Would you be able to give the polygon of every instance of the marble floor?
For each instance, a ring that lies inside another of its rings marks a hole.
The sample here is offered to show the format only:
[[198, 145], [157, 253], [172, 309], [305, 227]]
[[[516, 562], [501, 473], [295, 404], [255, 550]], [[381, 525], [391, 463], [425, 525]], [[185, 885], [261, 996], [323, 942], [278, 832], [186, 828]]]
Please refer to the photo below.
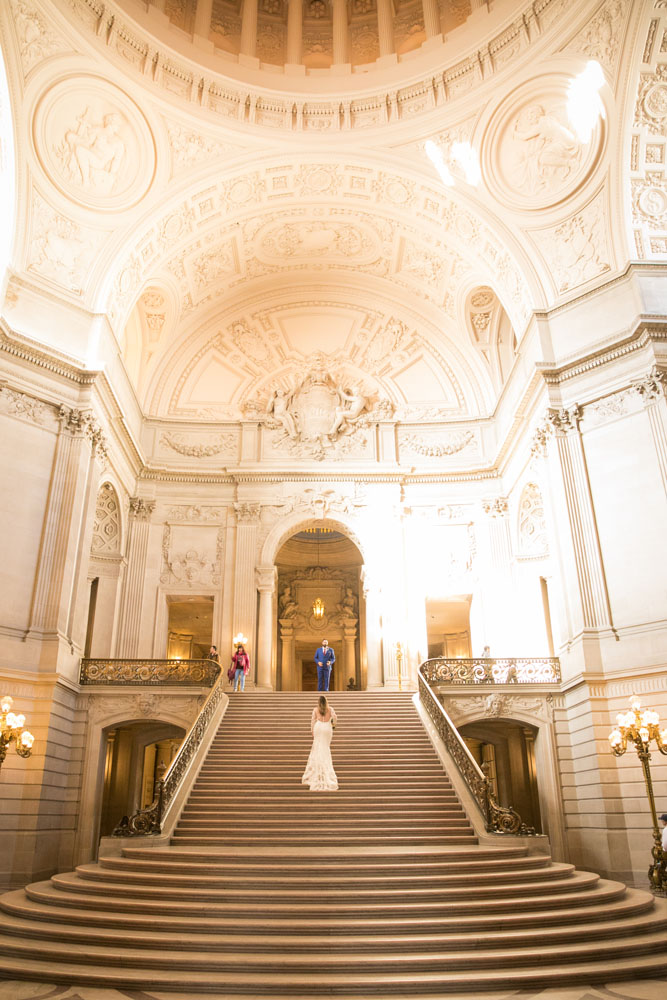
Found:
[[[445, 1000], [530, 1000], [664, 1000], [667, 996], [667, 982], [667, 978], [613, 983], [606, 985], [551, 988], [544, 990], [529, 989], [478, 993], [448, 993]], [[181, 992], [147, 991], [133, 989], [121, 990], [90, 987], [73, 987], [30, 982], [0, 980], [0, 1000], [195, 1000], [202, 995]], [[207, 1000], [235, 1000], [228, 994], [207, 994]], [[249, 993], [243, 1000], [256, 1000]], [[383, 1000], [376, 994], [368, 1000]], [[412, 996], [410, 1000], [420, 1000]]]

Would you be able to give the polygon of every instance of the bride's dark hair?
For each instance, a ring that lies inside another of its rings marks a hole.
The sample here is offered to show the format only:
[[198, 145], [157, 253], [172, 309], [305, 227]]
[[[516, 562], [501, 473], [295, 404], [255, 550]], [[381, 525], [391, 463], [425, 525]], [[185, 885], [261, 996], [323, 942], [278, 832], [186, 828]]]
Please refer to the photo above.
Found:
[[319, 698], [319, 711], [321, 715], [325, 715], [327, 708], [327, 698], [322, 694]]

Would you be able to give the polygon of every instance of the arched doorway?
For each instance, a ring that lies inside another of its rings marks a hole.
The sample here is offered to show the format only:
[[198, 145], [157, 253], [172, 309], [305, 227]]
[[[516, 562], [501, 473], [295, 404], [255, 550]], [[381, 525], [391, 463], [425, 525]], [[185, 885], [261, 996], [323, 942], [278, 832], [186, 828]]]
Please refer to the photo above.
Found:
[[528, 723], [507, 719], [485, 719], [461, 725], [457, 728], [480, 766], [485, 765], [492, 789], [499, 803], [504, 806], [511, 806], [517, 810], [526, 824], [533, 827], [539, 832], [542, 828], [535, 750], [535, 744], [538, 731], [536, 727]]
[[281, 690], [316, 690], [317, 676], [313, 655], [324, 637], [335, 650], [336, 661], [329, 686], [333, 690], [366, 688], [365, 633], [364, 598], [360, 580], [363, 558], [356, 544], [339, 530], [339, 524], [324, 521], [299, 528], [284, 542], [276, 553], [278, 658], [276, 668], [276, 689]]

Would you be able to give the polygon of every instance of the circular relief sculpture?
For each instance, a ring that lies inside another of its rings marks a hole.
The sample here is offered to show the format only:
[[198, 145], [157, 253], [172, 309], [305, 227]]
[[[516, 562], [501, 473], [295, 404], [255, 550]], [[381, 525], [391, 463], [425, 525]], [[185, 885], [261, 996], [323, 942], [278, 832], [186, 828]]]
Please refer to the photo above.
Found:
[[484, 177], [493, 194], [509, 208], [542, 211], [567, 199], [584, 183], [599, 159], [603, 137], [602, 123], [598, 122], [588, 142], [581, 142], [567, 116], [567, 91], [571, 78], [560, 74], [538, 89], [535, 80], [528, 81], [506, 98], [493, 115], [484, 137], [482, 153]]
[[47, 91], [38, 102], [33, 121], [33, 139], [37, 155], [43, 168], [52, 181], [66, 196], [84, 206], [96, 210], [118, 211], [132, 207], [143, 197], [151, 185], [155, 171], [156, 157], [152, 134], [145, 118], [130, 97], [119, 89], [95, 77], [62, 80]]

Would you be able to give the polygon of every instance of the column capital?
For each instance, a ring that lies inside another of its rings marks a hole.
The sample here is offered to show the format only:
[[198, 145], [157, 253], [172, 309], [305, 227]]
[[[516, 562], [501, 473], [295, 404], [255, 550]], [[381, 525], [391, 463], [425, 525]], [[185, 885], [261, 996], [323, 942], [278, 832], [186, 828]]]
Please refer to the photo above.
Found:
[[233, 504], [238, 524], [255, 524], [259, 523], [261, 509], [261, 505], [258, 503], [237, 502]]
[[552, 425], [546, 420], [535, 429], [531, 442], [531, 456], [534, 458], [544, 458], [547, 453], [547, 445], [552, 432]]
[[256, 585], [258, 590], [262, 592], [274, 593], [276, 581], [276, 567], [273, 565], [262, 565], [256, 567], [255, 572]]
[[86, 436], [90, 441], [93, 454], [105, 460], [107, 453], [107, 442], [102, 429], [91, 411], [70, 407], [65, 404], [61, 404], [58, 414], [61, 432], [81, 437]]
[[155, 508], [155, 501], [148, 500], [138, 497], [129, 497], [129, 514], [132, 519], [145, 521], [149, 520]]
[[642, 378], [633, 382], [632, 387], [641, 397], [645, 405], [652, 403], [657, 399], [664, 398], [667, 394], [667, 372], [655, 365], [649, 373]]
[[509, 508], [507, 497], [495, 497], [497, 498], [487, 499], [482, 501], [482, 508], [485, 514], [493, 518], [502, 517], [507, 516]]
[[547, 410], [546, 419], [553, 430], [558, 436], [563, 436], [578, 430], [583, 414], [583, 410], [580, 404], [576, 404], [568, 408], [550, 408]]

